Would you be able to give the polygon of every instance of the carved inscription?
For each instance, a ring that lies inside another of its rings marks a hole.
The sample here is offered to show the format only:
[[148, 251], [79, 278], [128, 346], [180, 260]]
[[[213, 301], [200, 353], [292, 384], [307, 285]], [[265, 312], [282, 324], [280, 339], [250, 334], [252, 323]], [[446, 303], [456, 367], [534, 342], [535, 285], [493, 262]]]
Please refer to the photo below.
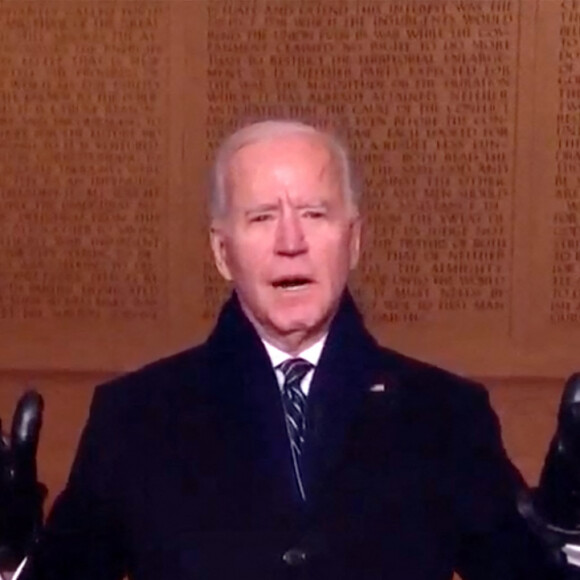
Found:
[[[207, 122], [208, 152], [235, 123], [269, 117], [290, 117], [332, 126], [350, 145], [364, 175], [363, 209], [367, 220], [367, 241], [356, 285], [364, 307], [375, 320], [406, 323], [429, 319], [435, 313], [470, 312], [508, 313], [511, 230], [512, 165], [516, 31], [515, 2], [445, 1], [262, 1], [243, 3], [234, 0], [209, 2], [208, 54], [209, 110]], [[206, 300], [208, 312], [213, 310], [220, 285], [208, 263]]]
[[580, 71], [578, 64], [580, 57], [578, 42], [580, 35], [580, 6], [575, 2], [562, 2], [559, 60], [559, 108], [556, 120], [557, 141], [556, 162], [556, 172], [554, 192], [554, 209], [552, 217], [554, 237], [553, 250], [551, 313], [550, 318], [552, 324], [560, 325], [569, 323], [580, 324]]
[[165, 258], [166, 198], [163, 83], [166, 67], [164, 63], [166, 10], [158, 2], [48, 2], [0, 3], [0, 272], [0, 319], [58, 319], [149, 320], [159, 318], [165, 311], [166, 262]]

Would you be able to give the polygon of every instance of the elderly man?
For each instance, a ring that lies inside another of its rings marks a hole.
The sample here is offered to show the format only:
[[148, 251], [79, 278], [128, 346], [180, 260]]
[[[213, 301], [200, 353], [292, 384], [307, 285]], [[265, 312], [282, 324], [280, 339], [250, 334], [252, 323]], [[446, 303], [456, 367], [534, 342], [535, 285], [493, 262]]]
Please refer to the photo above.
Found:
[[24, 571], [25, 578], [64, 580], [117, 580], [126, 575], [135, 580], [332, 579], [450, 580], [455, 570], [467, 580], [523, 580], [559, 578], [516, 510], [515, 496], [522, 480], [504, 453], [497, 421], [482, 387], [445, 371], [411, 359], [379, 346], [367, 331], [345, 285], [359, 257], [361, 222], [346, 153], [331, 137], [305, 125], [289, 122], [264, 122], [245, 127], [225, 141], [216, 158], [211, 205], [211, 244], [218, 270], [235, 288], [221, 312], [215, 328], [205, 343], [97, 388], [67, 487], [57, 501]]

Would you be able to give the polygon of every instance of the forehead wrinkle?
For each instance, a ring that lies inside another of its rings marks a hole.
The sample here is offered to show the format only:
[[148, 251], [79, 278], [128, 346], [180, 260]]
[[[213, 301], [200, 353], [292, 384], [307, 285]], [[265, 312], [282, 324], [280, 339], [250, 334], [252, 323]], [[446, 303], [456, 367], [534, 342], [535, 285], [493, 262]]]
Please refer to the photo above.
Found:
[[[245, 186], [257, 182], [261, 182], [264, 175], [268, 178], [275, 175], [280, 189], [276, 196], [277, 201], [273, 203], [280, 205], [284, 199], [294, 206], [297, 204], [292, 202], [293, 195], [288, 181], [293, 179], [294, 175], [287, 176], [291, 168], [286, 163], [274, 168], [265, 163], [263, 158], [249, 162], [246, 156], [250, 148], [268, 145], [269, 140], [246, 143], [232, 154], [227, 165], [226, 178], [229, 201], [235, 203], [238, 196], [235, 195], [239, 181], [247, 182]], [[333, 181], [339, 179], [339, 165], [331, 150], [317, 138], [313, 139], [309, 137], [304, 140], [311, 152], [310, 159], [318, 158], [319, 168], [316, 172], [311, 174], [315, 181], [321, 183], [326, 179]], [[300, 172], [307, 171], [301, 167]]]

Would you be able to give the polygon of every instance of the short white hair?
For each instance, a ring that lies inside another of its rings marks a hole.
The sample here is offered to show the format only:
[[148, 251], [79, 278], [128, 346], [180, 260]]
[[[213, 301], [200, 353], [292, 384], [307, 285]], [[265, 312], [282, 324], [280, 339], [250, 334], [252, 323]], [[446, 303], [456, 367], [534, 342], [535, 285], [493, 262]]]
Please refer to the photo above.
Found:
[[300, 135], [311, 136], [320, 140], [332, 156], [340, 171], [342, 183], [342, 191], [346, 201], [357, 211], [360, 194], [359, 187], [355, 182], [354, 171], [346, 148], [340, 140], [334, 135], [302, 122], [289, 120], [267, 120], [250, 124], [239, 129], [226, 138], [217, 151], [210, 176], [209, 209], [211, 219], [224, 217], [227, 212], [228, 200], [226, 188], [226, 179], [228, 166], [234, 154], [245, 146], [265, 140], [282, 137]]

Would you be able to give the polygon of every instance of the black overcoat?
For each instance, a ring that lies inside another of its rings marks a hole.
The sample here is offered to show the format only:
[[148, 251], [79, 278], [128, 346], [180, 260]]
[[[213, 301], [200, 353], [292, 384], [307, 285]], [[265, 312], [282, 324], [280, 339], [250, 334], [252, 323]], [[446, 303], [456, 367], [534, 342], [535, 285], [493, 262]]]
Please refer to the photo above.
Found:
[[527, 532], [515, 509], [515, 495], [522, 479], [505, 454], [496, 417], [482, 386], [379, 346], [365, 329], [354, 303], [347, 292], [332, 325], [312, 382], [308, 403], [308, 425], [304, 453], [307, 502], [301, 500], [295, 485], [279, 387], [263, 344], [242, 311], [235, 295], [225, 304], [213, 333], [204, 344], [97, 387], [68, 484], [55, 504], [44, 534], [32, 557], [28, 578], [59, 580], [116, 580], [126, 575], [135, 580], [275, 580], [279, 579], [354, 580], [449, 580], [456, 569], [468, 580], [524, 580], [557, 578], [545, 568], [541, 552]]

